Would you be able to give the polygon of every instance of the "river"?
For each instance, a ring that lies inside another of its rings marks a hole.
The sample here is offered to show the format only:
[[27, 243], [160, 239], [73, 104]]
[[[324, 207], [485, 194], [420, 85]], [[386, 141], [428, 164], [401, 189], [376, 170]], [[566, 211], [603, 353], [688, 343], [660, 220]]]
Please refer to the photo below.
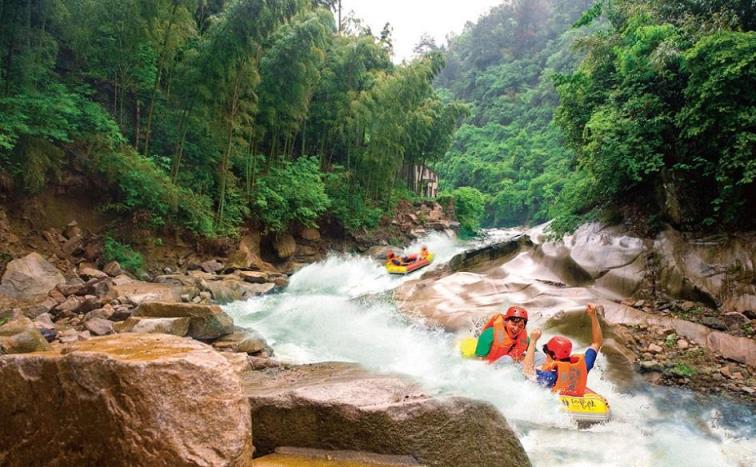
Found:
[[[289, 286], [281, 293], [229, 304], [226, 309], [238, 325], [257, 329], [275, 350], [277, 358], [294, 363], [329, 361], [357, 362], [374, 371], [406, 374], [418, 381], [431, 394], [454, 394], [489, 401], [499, 409], [516, 431], [533, 464], [537, 466], [756, 466], [756, 413], [753, 408], [722, 400], [701, 403], [688, 391], [646, 385], [630, 390], [616, 386], [607, 377], [607, 361], [599, 354], [596, 366], [589, 376], [589, 386], [609, 400], [614, 416], [610, 422], [579, 431], [571, 420], [559, 411], [560, 404], [554, 396], [525, 380], [516, 367], [495, 369], [481, 362], [461, 359], [455, 346], [458, 337], [401, 315], [393, 304], [389, 291], [408, 278], [389, 276], [380, 264], [367, 257], [355, 255], [332, 255], [324, 261], [306, 266], [291, 277]], [[423, 240], [436, 255], [435, 267], [446, 262], [455, 254], [469, 247], [472, 243], [452, 240], [442, 235], [433, 235]], [[420, 241], [407, 250], [419, 249]]]

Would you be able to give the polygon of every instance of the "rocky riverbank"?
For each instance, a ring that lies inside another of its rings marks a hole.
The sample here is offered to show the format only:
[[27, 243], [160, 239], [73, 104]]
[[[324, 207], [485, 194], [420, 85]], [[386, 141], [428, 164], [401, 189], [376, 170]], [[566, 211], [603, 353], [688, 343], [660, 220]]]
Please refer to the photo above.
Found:
[[[0, 397], [0, 463], [13, 466], [31, 463], [64, 463], [110, 465], [251, 465], [252, 453], [316, 451], [327, 459], [343, 458], [345, 453], [387, 465], [400, 458], [403, 465], [454, 465], [485, 437], [491, 447], [477, 456], [482, 465], [492, 465], [502, 454], [522, 465], [530, 464], [521, 444], [504, 419], [491, 405], [462, 398], [444, 399], [423, 395], [416, 386], [390, 376], [377, 377], [353, 365], [324, 364], [317, 367], [280, 364], [273, 357], [273, 350], [256, 331], [239, 327], [217, 304], [274, 292], [288, 283], [288, 275], [306, 263], [320, 259], [322, 250], [333, 244], [313, 228], [279, 236], [269, 244], [255, 232], [243, 235], [237, 247], [226, 254], [203, 256], [197, 251], [152, 257], [149, 270], [133, 275], [117, 262], [103, 260], [102, 237], [69, 221], [63, 228], [47, 227], [39, 239], [28, 231], [15, 233], [7, 217], [0, 216], [0, 238], [7, 240], [0, 286]], [[404, 212], [372, 240], [380, 245], [411, 240], [433, 228], [453, 235], [454, 222], [446, 220], [439, 205], [424, 204], [416, 207], [421, 215]], [[366, 250], [370, 241], [366, 233], [360, 240], [352, 239], [351, 249]], [[296, 380], [298, 408], [290, 407], [292, 382]], [[331, 424], [320, 428], [313, 424], [312, 413]], [[433, 419], [440, 430], [419, 430]], [[321, 436], [316, 439], [302, 431], [308, 426]], [[320, 397], [325, 386], [331, 399]]]

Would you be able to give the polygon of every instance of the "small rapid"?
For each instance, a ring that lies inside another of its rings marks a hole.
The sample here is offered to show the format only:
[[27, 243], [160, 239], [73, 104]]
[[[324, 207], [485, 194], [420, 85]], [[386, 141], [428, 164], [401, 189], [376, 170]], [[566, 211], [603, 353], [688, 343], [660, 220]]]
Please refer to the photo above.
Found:
[[[389, 291], [411, 277], [390, 276], [381, 265], [369, 258], [356, 255], [332, 255], [322, 262], [306, 266], [291, 277], [290, 285], [281, 293], [229, 304], [226, 309], [239, 325], [254, 328], [264, 336], [276, 351], [277, 358], [294, 363], [329, 361], [356, 362], [373, 371], [405, 374], [420, 383], [430, 395], [460, 395], [491, 402], [503, 413], [518, 434], [534, 465], [587, 466], [743, 466], [756, 464], [756, 417], [752, 408], [723, 401], [702, 406], [689, 392], [667, 388], [647, 388], [631, 393], [620, 392], [605, 376], [606, 361], [601, 354], [589, 378], [589, 386], [609, 399], [614, 418], [608, 423], [580, 431], [562, 411], [558, 399], [525, 379], [516, 367], [494, 368], [484, 363], [460, 358], [455, 343], [459, 337], [401, 315], [391, 301]], [[470, 245], [435, 234], [408, 247], [406, 251], [415, 251], [424, 243], [437, 256], [432, 267], [438, 267]]]

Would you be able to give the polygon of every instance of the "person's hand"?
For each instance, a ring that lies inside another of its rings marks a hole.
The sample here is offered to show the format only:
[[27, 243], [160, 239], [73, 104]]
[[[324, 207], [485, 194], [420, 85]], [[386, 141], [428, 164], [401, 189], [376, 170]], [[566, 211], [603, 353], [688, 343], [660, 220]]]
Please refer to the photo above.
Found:
[[591, 317], [593, 317], [596, 315], [596, 311], [597, 307], [595, 304], [591, 303], [590, 302], [587, 306], [586, 310], [586, 314]]
[[535, 342], [536, 341], [541, 337], [542, 333], [540, 329], [541, 328], [534, 328], [531, 332], [530, 336], [531, 340]]

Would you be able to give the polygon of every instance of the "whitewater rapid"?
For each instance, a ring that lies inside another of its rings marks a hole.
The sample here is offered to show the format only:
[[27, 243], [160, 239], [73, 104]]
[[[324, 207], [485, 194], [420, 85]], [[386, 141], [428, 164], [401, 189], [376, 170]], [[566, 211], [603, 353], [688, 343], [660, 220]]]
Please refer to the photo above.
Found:
[[[609, 400], [614, 415], [611, 422], [580, 431], [560, 409], [560, 404], [552, 394], [525, 380], [516, 367], [494, 368], [482, 362], [461, 359], [455, 345], [459, 337], [427, 325], [421, 320], [408, 318], [399, 313], [391, 301], [390, 290], [412, 277], [389, 276], [381, 264], [367, 257], [355, 255], [332, 255], [322, 262], [307, 266], [292, 276], [288, 287], [281, 293], [233, 303], [225, 307], [238, 325], [253, 328], [261, 333], [275, 350], [278, 359], [293, 363], [336, 361], [356, 362], [373, 371], [406, 374], [419, 382], [429, 394], [466, 396], [491, 402], [501, 411], [516, 431], [533, 464], [537, 466], [756, 466], [756, 417], [754, 409], [722, 401], [701, 407], [687, 391], [655, 387], [622, 394], [605, 376], [606, 360], [599, 354], [596, 366], [589, 376], [589, 386]], [[422, 243], [428, 245], [436, 259], [431, 267], [438, 267], [471, 244], [449, 239], [443, 235], [433, 235], [408, 247], [407, 251], [417, 251]]]

